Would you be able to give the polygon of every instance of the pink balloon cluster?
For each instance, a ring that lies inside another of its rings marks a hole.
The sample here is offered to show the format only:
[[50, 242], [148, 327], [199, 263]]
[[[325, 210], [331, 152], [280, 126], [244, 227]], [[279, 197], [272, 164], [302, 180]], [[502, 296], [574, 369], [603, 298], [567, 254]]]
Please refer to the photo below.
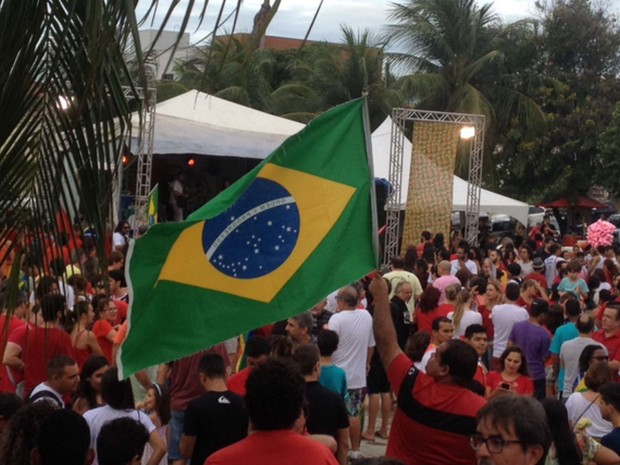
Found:
[[592, 224], [588, 228], [588, 232], [587, 237], [588, 243], [594, 247], [611, 245], [613, 241], [613, 234], [615, 230], [615, 226], [610, 222], [598, 219], [598, 221]]

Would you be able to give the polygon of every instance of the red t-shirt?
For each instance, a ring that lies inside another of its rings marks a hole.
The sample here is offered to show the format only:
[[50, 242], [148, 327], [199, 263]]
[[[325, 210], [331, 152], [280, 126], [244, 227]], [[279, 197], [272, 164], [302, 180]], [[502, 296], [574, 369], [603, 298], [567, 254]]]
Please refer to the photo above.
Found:
[[[24, 380], [23, 372], [13, 369], [0, 363], [0, 392], [11, 393], [15, 393], [16, 388], [16, 384]], [[26, 323], [16, 317], [12, 317], [9, 321], [9, 329], [6, 339], [4, 333], [1, 337], [2, 343], [2, 355], [6, 347], [6, 341], [8, 341], [8, 337], [18, 328], [25, 325]], [[4, 327], [6, 319], [6, 315], [4, 314], [0, 316], [0, 328]], [[12, 380], [8, 373], [10, 371], [12, 376]], [[23, 345], [23, 340], [20, 346], [21, 348]]]
[[545, 276], [540, 273], [534, 272], [529, 274], [524, 277], [524, 281], [531, 280], [533, 280], [539, 283], [543, 289], [547, 289], [547, 282]]
[[[393, 391], [399, 395], [399, 402], [394, 416], [386, 451], [386, 457], [397, 459], [408, 465], [471, 465], [476, 463], [475, 454], [469, 444], [469, 436], [475, 433], [477, 412], [487, 401], [465, 388], [451, 384], [437, 383], [435, 379], [415, 369], [411, 360], [405, 354], [399, 354], [390, 365], [387, 374]], [[404, 383], [410, 383], [413, 376], [417, 377], [413, 381], [412, 390], [401, 392]], [[423, 438], [423, 440], [411, 440], [414, 438]]]
[[57, 328], [28, 327], [27, 325], [22, 325], [9, 335], [9, 342], [16, 344], [22, 349], [22, 359], [25, 364], [24, 374], [25, 386], [25, 397], [27, 398], [31, 391], [39, 384], [47, 379], [47, 365], [50, 360], [59, 355], [64, 355], [74, 358], [73, 350], [70, 337], [67, 333]]
[[216, 452], [207, 458], [203, 465], [339, 465], [334, 455], [327, 447], [301, 435], [291, 430], [281, 430], [256, 431], [240, 441]]
[[520, 296], [515, 303], [518, 306], [525, 308], [528, 312], [528, 314], [530, 313], [531, 309], [531, 304], [529, 304], [524, 300], [522, 296]]
[[432, 331], [432, 322], [439, 316], [437, 313], [437, 308], [434, 309], [426, 313], [424, 313], [418, 308], [415, 313], [416, 322], [418, 327], [418, 331], [425, 331], [430, 334]]
[[491, 316], [492, 312], [484, 305], [478, 305], [478, 311], [481, 315], [482, 319], [482, 324], [486, 331], [487, 337], [490, 342], [494, 339], [494, 327]]
[[492, 371], [487, 374], [486, 379], [487, 385], [491, 390], [493, 392], [499, 388], [500, 384], [504, 383], [508, 383], [515, 392], [520, 395], [533, 395], [534, 391], [534, 384], [532, 378], [527, 376], [521, 375], [514, 381], [510, 382], [503, 379], [500, 372], [496, 371]]
[[609, 360], [620, 360], [620, 350], [618, 350], [620, 347], [620, 331], [618, 331], [612, 335], [607, 337], [602, 329], [594, 333], [592, 337], [594, 340], [602, 344], [607, 349], [609, 356]]
[[105, 356], [109, 363], [112, 363], [112, 356], [113, 342], [109, 341], [106, 336], [114, 329], [110, 322], [106, 320], [99, 320], [95, 322], [92, 330], [96, 337], [104, 356]]
[[245, 368], [239, 372], [229, 378], [227, 385], [228, 389], [234, 393], [244, 397], [246, 393], [246, 382], [250, 372], [250, 368]]
[[453, 304], [446, 303], [442, 303], [442, 304], [438, 306], [436, 310], [435, 309], [436, 314], [435, 318], [442, 317], [446, 317], [449, 313], [454, 311], [455, 307]]

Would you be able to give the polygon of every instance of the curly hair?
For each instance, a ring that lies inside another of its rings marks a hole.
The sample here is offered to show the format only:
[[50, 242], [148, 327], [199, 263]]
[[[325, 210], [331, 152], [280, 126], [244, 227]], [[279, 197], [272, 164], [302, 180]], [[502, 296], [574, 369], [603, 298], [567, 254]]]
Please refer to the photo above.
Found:
[[249, 375], [246, 384], [246, 390], [245, 403], [252, 423], [256, 430], [290, 429], [300, 415], [305, 397], [305, 382], [296, 365], [291, 360], [275, 358], [267, 360], [252, 370]]
[[8, 430], [5, 431], [4, 440], [0, 449], [0, 463], [4, 464], [19, 465], [30, 465], [31, 461], [30, 458], [31, 452], [36, 444], [36, 439], [40, 428], [45, 419], [58, 409], [50, 402], [36, 402], [31, 404], [27, 404], [23, 406], [14, 414], [9, 423]]

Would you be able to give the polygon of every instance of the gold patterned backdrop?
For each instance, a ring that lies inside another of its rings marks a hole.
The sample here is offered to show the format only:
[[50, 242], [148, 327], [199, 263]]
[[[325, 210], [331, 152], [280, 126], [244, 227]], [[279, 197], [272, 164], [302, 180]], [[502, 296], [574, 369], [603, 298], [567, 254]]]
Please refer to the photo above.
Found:
[[449, 237], [452, 206], [453, 180], [457, 147], [460, 126], [452, 124], [432, 122], [416, 122], [413, 127], [412, 157], [408, 190], [408, 200], [405, 213], [405, 222], [401, 250], [405, 250], [408, 245], [419, 243], [422, 230], [429, 230], [432, 234], [443, 233], [447, 241]]

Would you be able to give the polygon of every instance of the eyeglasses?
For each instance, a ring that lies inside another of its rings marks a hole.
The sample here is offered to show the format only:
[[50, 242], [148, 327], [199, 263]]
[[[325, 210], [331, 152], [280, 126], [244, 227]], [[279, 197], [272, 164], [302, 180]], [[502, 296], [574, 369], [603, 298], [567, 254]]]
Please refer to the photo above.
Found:
[[492, 436], [485, 438], [479, 434], [475, 434], [470, 436], [470, 445], [472, 449], [477, 451], [482, 445], [483, 443], [486, 444], [487, 448], [490, 453], [501, 453], [505, 445], [510, 444], [520, 444], [524, 441], [514, 440], [506, 440], [499, 436]]

